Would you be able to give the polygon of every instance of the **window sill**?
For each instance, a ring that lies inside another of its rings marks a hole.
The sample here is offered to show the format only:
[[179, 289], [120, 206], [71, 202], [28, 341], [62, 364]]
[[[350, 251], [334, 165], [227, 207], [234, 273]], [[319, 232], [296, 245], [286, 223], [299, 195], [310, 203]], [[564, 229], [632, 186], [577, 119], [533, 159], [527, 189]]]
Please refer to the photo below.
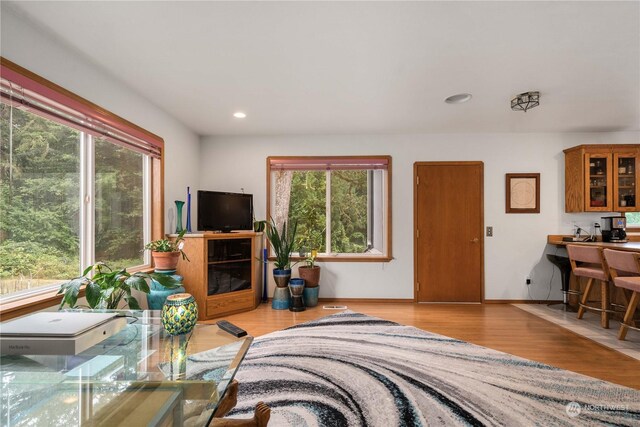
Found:
[[[21, 316], [58, 305], [59, 305], [62, 299], [62, 295], [57, 295], [58, 289], [52, 289], [38, 294], [26, 297], [0, 304], [0, 320], [5, 321], [9, 319]], [[81, 289], [79, 296], [84, 297], [84, 289]]]
[[[381, 255], [363, 255], [361, 256], [349, 254], [343, 254], [339, 255], [316, 257], [315, 261], [318, 262], [390, 262], [394, 259], [392, 257]], [[291, 261], [298, 263], [302, 263], [308, 258], [304, 257], [290, 257]], [[270, 261], [274, 261], [277, 259], [274, 257], [269, 257], [268, 260]]]
[[[57, 294], [59, 287], [53, 289], [43, 290], [43, 292], [9, 301], [0, 304], [0, 320], [5, 321], [10, 319], [55, 306], [59, 305], [62, 300], [62, 295]], [[150, 273], [154, 271], [153, 267], [147, 265], [129, 268], [126, 270], [131, 273], [139, 272]], [[85, 293], [84, 287], [82, 287], [78, 297], [84, 297]]]

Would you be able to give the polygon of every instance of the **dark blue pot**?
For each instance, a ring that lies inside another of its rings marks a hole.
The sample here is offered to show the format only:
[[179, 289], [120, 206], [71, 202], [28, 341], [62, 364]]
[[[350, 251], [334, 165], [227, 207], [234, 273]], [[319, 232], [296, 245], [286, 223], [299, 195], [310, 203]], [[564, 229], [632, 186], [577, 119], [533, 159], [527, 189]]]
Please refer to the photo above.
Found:
[[288, 287], [289, 280], [291, 277], [291, 269], [281, 269], [273, 268], [273, 276], [277, 287], [284, 288]]

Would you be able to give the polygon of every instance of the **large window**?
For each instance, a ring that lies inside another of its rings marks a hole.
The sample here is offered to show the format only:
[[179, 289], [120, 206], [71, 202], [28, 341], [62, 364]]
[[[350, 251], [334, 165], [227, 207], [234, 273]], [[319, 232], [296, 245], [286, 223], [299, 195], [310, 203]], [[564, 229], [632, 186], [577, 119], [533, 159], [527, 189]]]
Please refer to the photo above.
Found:
[[290, 224], [297, 223], [296, 253], [307, 253], [315, 248], [322, 259], [387, 260], [391, 259], [390, 240], [390, 177], [391, 159], [387, 155], [366, 157], [269, 157], [268, 164], [270, 181], [268, 191], [270, 197], [268, 214], [280, 228], [285, 220]]
[[[140, 137], [145, 131], [77, 97], [71, 97], [68, 92], [25, 71], [3, 59], [0, 112], [0, 303], [57, 287], [60, 282], [77, 276], [89, 265], [102, 261], [114, 268], [146, 267], [150, 264], [149, 256], [142, 251], [144, 242], [151, 240], [153, 215], [161, 222], [161, 200], [152, 200], [153, 185], [161, 187], [160, 174], [161, 142], [153, 144]], [[162, 229], [156, 223], [154, 230]]]
[[80, 196], [80, 132], [30, 113], [1, 103], [0, 108], [1, 115], [0, 130], [0, 290], [1, 296], [52, 284], [61, 279], [77, 276], [80, 268], [80, 230], [79, 226]]

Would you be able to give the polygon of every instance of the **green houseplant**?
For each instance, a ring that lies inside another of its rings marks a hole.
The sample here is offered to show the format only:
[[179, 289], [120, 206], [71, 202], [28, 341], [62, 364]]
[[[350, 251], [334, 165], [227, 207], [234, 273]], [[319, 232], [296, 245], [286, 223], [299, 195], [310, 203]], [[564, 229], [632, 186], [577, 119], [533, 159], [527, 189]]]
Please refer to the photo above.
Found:
[[147, 280], [153, 279], [165, 287], [170, 289], [179, 287], [179, 283], [171, 276], [157, 273], [145, 273], [139, 272], [131, 274], [124, 269], [114, 270], [105, 263], [99, 262], [86, 268], [81, 276], [61, 285], [58, 293], [63, 295], [60, 309], [67, 305], [72, 308], [76, 308], [78, 296], [81, 286], [86, 285], [86, 297], [89, 307], [93, 309], [117, 309], [123, 298], [130, 309], [141, 309], [138, 301], [132, 294], [133, 289], [148, 294], [150, 290]]
[[278, 229], [272, 217], [271, 222], [266, 223], [265, 231], [273, 249], [275, 257], [274, 265], [276, 269], [283, 270], [291, 270], [291, 254], [293, 250], [297, 228], [297, 221], [295, 221], [292, 227], [287, 228], [287, 223], [285, 220], [280, 231]]
[[297, 220], [291, 227], [287, 228], [287, 221], [283, 222], [280, 232], [272, 217], [270, 222], [266, 224], [265, 231], [273, 249], [275, 258], [274, 264], [273, 275], [276, 287], [272, 301], [272, 309], [283, 310], [289, 308], [289, 293], [288, 286], [291, 275], [291, 255], [294, 245], [297, 228]]
[[301, 278], [305, 279], [305, 286], [308, 288], [317, 287], [319, 283], [320, 275], [320, 266], [316, 265], [317, 250], [313, 249], [311, 252], [310, 256], [305, 259], [306, 265], [298, 266], [298, 271]]
[[175, 270], [180, 256], [182, 256], [183, 260], [189, 261], [188, 257], [182, 249], [184, 245], [184, 235], [187, 230], [182, 230], [175, 240], [162, 239], [153, 241], [145, 245], [144, 250], [150, 250], [153, 258], [154, 264], [156, 270]]

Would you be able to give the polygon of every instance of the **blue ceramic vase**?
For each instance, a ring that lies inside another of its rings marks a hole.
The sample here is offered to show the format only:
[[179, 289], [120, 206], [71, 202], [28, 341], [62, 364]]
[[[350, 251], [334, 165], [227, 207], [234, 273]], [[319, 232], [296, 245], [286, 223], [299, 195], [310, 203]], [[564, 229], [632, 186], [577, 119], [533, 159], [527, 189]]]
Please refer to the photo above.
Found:
[[272, 309], [283, 310], [289, 309], [290, 305], [290, 295], [288, 287], [289, 280], [291, 276], [291, 269], [281, 269], [273, 268], [273, 275], [276, 285], [272, 301]]
[[[181, 286], [171, 289], [165, 287], [151, 278], [150, 292], [147, 296], [148, 309], [153, 310], [161, 310], [167, 297], [171, 295], [185, 292], [185, 288]], [[181, 284], [184, 277], [175, 274], [176, 270], [154, 270], [155, 273], [170, 275], [176, 281]]]
[[306, 307], [314, 307], [318, 305], [319, 288], [318, 286], [310, 288], [306, 287], [305, 288], [303, 292], [303, 296], [304, 302]]

